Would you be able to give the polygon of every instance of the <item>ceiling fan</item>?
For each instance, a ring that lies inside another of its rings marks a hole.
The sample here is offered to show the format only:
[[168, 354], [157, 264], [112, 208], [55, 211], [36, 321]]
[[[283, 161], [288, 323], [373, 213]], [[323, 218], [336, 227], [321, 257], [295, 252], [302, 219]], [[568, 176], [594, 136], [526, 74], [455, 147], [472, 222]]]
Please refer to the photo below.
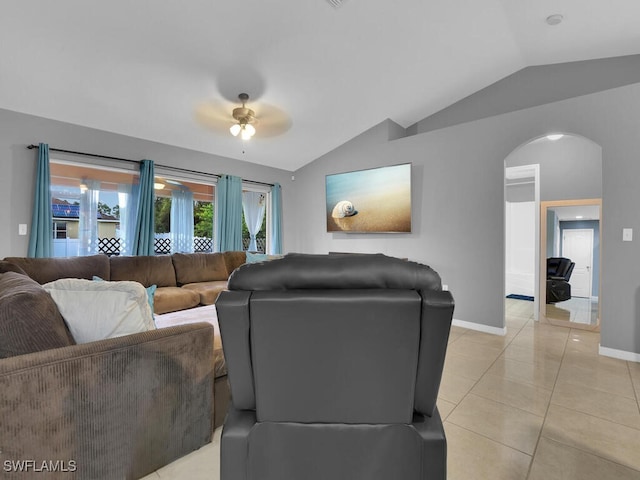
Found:
[[237, 97], [242, 106], [231, 109], [229, 104], [212, 100], [201, 103], [196, 110], [196, 118], [199, 123], [208, 129], [222, 133], [230, 133], [234, 136], [239, 136], [244, 140], [248, 140], [253, 137], [264, 138], [284, 134], [291, 126], [291, 121], [288, 115], [280, 108], [261, 102], [252, 103], [250, 109], [247, 105], [250, 97], [247, 93], [240, 93]]
[[234, 136], [238, 136], [240, 133], [242, 140], [249, 140], [256, 132], [256, 128], [251, 124], [256, 123], [255, 112], [251, 109], [247, 108], [245, 104], [249, 99], [249, 95], [245, 93], [240, 93], [238, 97], [242, 103], [242, 107], [240, 107], [233, 109], [232, 116], [237, 122], [230, 127], [230, 133]]

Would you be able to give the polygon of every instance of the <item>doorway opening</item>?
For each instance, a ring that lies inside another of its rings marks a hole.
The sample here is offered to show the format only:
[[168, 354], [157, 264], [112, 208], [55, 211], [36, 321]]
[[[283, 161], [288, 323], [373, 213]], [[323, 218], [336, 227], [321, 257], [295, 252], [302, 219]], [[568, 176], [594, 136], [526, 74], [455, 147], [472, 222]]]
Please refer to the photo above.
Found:
[[[515, 325], [531, 319], [558, 322], [565, 326], [598, 330], [600, 322], [600, 236], [602, 181], [602, 149], [598, 144], [582, 136], [562, 133], [535, 138], [519, 146], [505, 160], [505, 310], [505, 326], [509, 309], [508, 318], [518, 317]], [[573, 281], [577, 282], [570, 295], [568, 285], [554, 297], [547, 295], [547, 264], [549, 258], [559, 258], [563, 255], [589, 257], [592, 261], [573, 261]], [[571, 213], [564, 208], [591, 208], [597, 214], [574, 213], [573, 218], [559, 218]], [[546, 223], [557, 214], [557, 223], [548, 228]], [[565, 238], [559, 237], [547, 238], [556, 231], [565, 233]], [[594, 248], [584, 244], [591, 235]], [[590, 230], [589, 234], [571, 230]], [[574, 251], [582, 247], [586, 252]], [[583, 302], [579, 307], [572, 304]], [[588, 256], [590, 250], [596, 251]]]
[[533, 319], [538, 321], [540, 295], [539, 290], [539, 279], [540, 245], [539, 241], [540, 211], [540, 169], [538, 164], [533, 164], [506, 168], [505, 175], [505, 297], [511, 298], [531, 300], [533, 304]]

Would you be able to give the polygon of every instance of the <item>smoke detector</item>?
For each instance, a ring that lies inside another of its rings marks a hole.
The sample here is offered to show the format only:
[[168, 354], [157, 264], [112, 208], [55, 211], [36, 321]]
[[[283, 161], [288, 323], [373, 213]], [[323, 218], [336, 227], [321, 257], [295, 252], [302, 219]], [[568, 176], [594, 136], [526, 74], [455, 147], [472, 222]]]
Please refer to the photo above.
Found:
[[546, 19], [546, 23], [551, 26], [554, 26], [560, 24], [563, 20], [563, 15], [559, 14], [555, 14], [548, 16]]

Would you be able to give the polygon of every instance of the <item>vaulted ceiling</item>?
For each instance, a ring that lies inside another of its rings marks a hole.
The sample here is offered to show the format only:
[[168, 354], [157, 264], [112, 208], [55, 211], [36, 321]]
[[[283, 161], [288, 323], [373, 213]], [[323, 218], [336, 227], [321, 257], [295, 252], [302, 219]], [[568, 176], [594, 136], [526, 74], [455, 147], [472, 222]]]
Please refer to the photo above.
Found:
[[[344, 0], [337, 9], [329, 0], [187, 0], [109, 0], [24, 0], [3, 2], [0, 18], [0, 108], [17, 111], [293, 171], [388, 118], [405, 128], [527, 66], [636, 54], [640, 52], [640, 3], [636, 0]], [[233, 122], [231, 112], [241, 91], [250, 94], [249, 106], [261, 117], [256, 136], [244, 144], [227, 131]], [[205, 123], [195, 115], [201, 108], [215, 109], [221, 118]], [[269, 128], [268, 114], [286, 116], [278, 133]], [[545, 19], [550, 15], [563, 14], [563, 22], [551, 27]]]

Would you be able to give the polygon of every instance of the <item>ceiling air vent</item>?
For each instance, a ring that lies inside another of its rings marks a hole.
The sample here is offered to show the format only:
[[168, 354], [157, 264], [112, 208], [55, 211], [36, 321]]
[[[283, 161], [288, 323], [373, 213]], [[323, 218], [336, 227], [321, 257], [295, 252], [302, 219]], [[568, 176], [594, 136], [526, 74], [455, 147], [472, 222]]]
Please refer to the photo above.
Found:
[[335, 8], [338, 8], [342, 6], [342, 4], [347, 0], [327, 0], [328, 3]]

